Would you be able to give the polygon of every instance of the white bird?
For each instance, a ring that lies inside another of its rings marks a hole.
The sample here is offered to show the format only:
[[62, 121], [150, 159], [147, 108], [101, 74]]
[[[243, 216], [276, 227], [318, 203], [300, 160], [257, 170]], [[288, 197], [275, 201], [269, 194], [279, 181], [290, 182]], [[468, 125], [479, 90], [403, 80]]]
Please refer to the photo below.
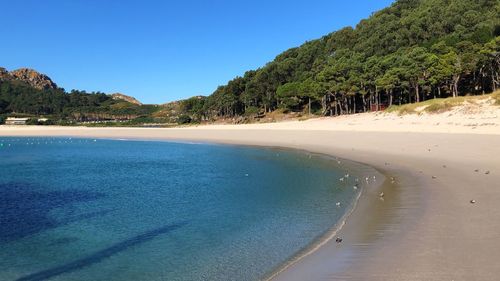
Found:
[[339, 202], [337, 202], [336, 205], [338, 207], [342, 204]]

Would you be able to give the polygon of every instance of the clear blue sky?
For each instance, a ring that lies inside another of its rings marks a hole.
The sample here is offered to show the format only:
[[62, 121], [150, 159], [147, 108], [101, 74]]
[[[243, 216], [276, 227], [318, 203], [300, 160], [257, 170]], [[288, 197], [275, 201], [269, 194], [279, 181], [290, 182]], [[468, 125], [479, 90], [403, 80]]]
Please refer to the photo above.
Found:
[[146, 103], [160, 103], [201, 94], [207, 95], [213, 92], [217, 86], [248, 70], [260, 67], [283, 51], [346, 26], [354, 26], [359, 20], [367, 17], [373, 12], [390, 5], [393, 0], [354, 0], [350, 1], [322, 0], [252, 0], [183, 0], [161, 1], [145, 0], [141, 1], [111, 0], [31, 0], [15, 1], [1, 0], [1, 19], [0, 30], [3, 39], [0, 45], [0, 65], [10, 70], [22, 67], [30, 67], [48, 75], [60, 86], [67, 90], [76, 89], [109, 93], [118, 92], [134, 96]]

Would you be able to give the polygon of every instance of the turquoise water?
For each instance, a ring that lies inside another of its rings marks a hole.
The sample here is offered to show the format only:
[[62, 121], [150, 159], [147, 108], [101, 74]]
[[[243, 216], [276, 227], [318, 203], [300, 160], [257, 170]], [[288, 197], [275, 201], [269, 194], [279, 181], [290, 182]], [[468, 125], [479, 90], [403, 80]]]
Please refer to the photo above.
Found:
[[270, 273], [327, 232], [344, 214], [357, 195], [353, 188], [354, 176], [339, 181], [347, 169], [332, 159], [286, 150], [231, 146], [145, 141], [128, 141], [58, 138], [0, 138], [0, 280], [258, 280]]

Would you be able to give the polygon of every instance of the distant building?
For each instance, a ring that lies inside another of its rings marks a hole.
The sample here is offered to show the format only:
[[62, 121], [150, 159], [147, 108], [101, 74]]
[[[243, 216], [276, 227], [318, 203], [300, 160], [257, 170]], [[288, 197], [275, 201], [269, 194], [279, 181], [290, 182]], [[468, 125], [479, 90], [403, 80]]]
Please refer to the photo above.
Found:
[[22, 118], [8, 117], [5, 122], [6, 125], [26, 125], [26, 124], [29, 119], [30, 118]]

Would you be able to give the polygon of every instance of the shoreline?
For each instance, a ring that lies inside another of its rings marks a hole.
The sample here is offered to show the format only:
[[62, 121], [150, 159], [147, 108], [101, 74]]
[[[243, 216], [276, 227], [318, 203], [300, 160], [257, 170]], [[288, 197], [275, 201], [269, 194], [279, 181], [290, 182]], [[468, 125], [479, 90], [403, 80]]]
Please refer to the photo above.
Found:
[[[347, 221], [351, 219], [357, 208], [361, 200], [366, 200], [365, 195], [369, 190], [379, 192], [382, 188], [383, 185], [387, 184], [388, 179], [387, 175], [371, 166], [362, 163], [356, 162], [346, 159], [341, 159], [333, 155], [322, 154], [318, 153], [313, 153], [325, 158], [339, 160], [343, 163], [348, 163], [348, 170], [362, 171], [357, 169], [362, 168], [368, 170], [373, 170], [379, 177], [383, 177], [383, 181], [379, 183], [371, 183], [362, 185], [356, 197], [350, 205], [345, 214], [327, 231], [322, 235], [310, 242], [310, 244], [293, 256], [283, 264], [278, 267], [265, 276], [260, 280], [267, 281], [276, 280], [284, 272], [305, 258], [313, 254], [322, 247], [328, 243], [334, 243], [334, 240], [343, 229]], [[312, 152], [305, 150], [292, 149], [301, 153], [312, 153]], [[282, 148], [286, 150], [290, 148]]]
[[[494, 280], [500, 272], [494, 261], [499, 258], [498, 247], [494, 242], [500, 232], [500, 207], [497, 203], [500, 199], [500, 190], [494, 188], [500, 180], [500, 160], [493, 155], [500, 155], [500, 136], [496, 134], [483, 134], [338, 131], [330, 130], [274, 129], [275, 125], [251, 130], [230, 128], [190, 128], [174, 129], [39, 127], [28, 127], [18, 128], [0, 127], [0, 136], [50, 136], [124, 138], [138, 139], [203, 141], [227, 144], [285, 147], [336, 156], [371, 166], [395, 178], [401, 189], [385, 192], [384, 202], [380, 201], [376, 192], [365, 192], [340, 231], [344, 239], [340, 246], [330, 241], [312, 253], [292, 264], [272, 280], [367, 280], [443, 280]], [[369, 203], [374, 205], [376, 213], [366, 213]], [[469, 203], [472, 198], [478, 202], [473, 205]]]

